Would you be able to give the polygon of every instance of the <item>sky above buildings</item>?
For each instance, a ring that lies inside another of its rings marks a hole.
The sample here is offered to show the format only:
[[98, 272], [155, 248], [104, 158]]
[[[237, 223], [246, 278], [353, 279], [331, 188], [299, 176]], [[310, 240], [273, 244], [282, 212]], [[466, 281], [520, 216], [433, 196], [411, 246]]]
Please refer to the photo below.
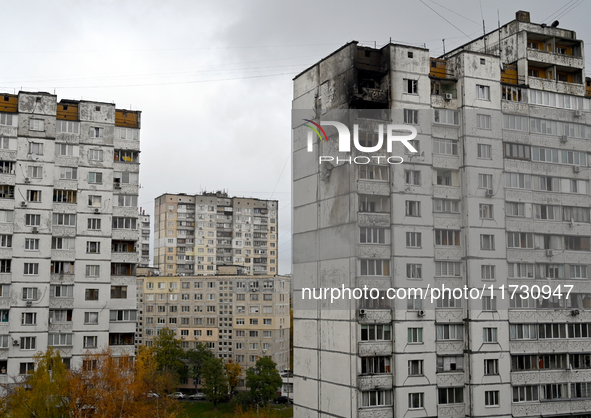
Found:
[[[551, 23], [558, 16], [561, 28], [576, 30], [578, 38], [591, 43], [591, 28], [588, 24], [591, 3], [583, 0], [545, 1], [408, 0], [254, 1], [151, 1], [17, 1], [2, 4], [4, 38], [0, 46], [0, 92], [43, 91], [57, 94], [59, 99], [82, 99], [116, 103], [117, 107], [142, 111], [140, 190], [139, 205], [153, 214], [154, 198], [163, 193], [195, 193], [225, 189], [230, 195], [279, 200], [279, 273], [291, 273], [291, 177], [290, 118], [293, 77], [350, 40], [356, 40], [365, 45], [381, 47], [390, 41], [428, 47], [433, 57], [443, 53], [443, 38], [447, 51], [482, 35], [482, 19], [488, 31], [513, 19], [517, 10], [530, 10], [532, 23]], [[591, 58], [585, 61], [591, 70]]]

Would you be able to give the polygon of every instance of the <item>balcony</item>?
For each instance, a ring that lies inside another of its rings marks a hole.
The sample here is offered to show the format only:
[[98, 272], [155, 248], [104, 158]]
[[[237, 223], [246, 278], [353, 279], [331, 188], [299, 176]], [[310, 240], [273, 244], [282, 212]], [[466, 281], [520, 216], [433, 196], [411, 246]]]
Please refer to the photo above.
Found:
[[536, 77], [530, 76], [529, 75], [528, 80], [529, 87], [532, 89], [542, 90], [581, 96], [585, 96], [585, 86], [582, 84], [565, 82]]
[[359, 409], [357, 417], [361, 418], [393, 418], [393, 406], [388, 406], [386, 407], [375, 407]]
[[358, 322], [361, 324], [388, 324], [392, 322], [392, 313], [390, 309], [363, 309], [364, 313], [362, 314], [358, 310]]
[[574, 399], [572, 400], [549, 401], [537, 403], [516, 403], [512, 404], [512, 416], [517, 417], [521, 417], [532, 416], [536, 417], [541, 416], [549, 416], [556, 415], [565, 416], [566, 414], [587, 412], [591, 410], [591, 400], [585, 399], [578, 400]]
[[73, 298], [50, 298], [49, 303], [49, 307], [52, 308], [62, 309], [63, 308], [73, 308], [73, 304], [74, 300]]
[[358, 381], [357, 385], [359, 390], [363, 391], [372, 390], [375, 388], [384, 389], [391, 389], [393, 386], [393, 374], [373, 374], [371, 375], [362, 375], [358, 376]]
[[362, 357], [375, 356], [383, 355], [384, 356], [388, 356], [392, 355], [392, 351], [393, 347], [392, 341], [377, 341], [367, 342], [363, 341], [358, 343], [358, 355]]
[[527, 59], [531, 61], [548, 65], [556, 65], [573, 68], [582, 69], [584, 68], [584, 61], [581, 56], [562, 54], [537, 49], [529, 48], [527, 50]]
[[465, 404], [454, 404], [450, 405], [437, 405], [437, 416], [440, 418], [464, 418], [466, 415]]

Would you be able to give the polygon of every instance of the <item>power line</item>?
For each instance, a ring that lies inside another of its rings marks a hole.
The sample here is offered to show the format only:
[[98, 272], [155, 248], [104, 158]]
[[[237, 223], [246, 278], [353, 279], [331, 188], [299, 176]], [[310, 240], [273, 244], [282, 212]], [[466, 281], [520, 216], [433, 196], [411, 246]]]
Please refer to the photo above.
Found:
[[[467, 20], [480, 26], [480, 22], [475, 21], [454, 11], [432, 0], [430, 0], [431, 2], [457, 15], [458, 16], [463, 18]], [[452, 38], [445, 38], [448, 39], [454, 39]]]
[[455, 28], [467, 37], [470, 38], [469, 35], [468, 35], [456, 26], [431, 7], [422, 0], [419, 1], [435, 13], [444, 20]]
[[568, 9], [562, 12], [560, 15], [556, 16], [556, 20], [563, 17], [575, 8], [581, 4], [582, 4], [583, 0], [579, 0], [581, 1], [577, 3], [572, 6]]
[[289, 160], [290, 156], [289, 154], [286, 160], [279, 176], [276, 183], [274, 188], [271, 194], [270, 199], [272, 198], [274, 193], [275, 193], [276, 188], [278, 185], [283, 173], [286, 166]]
[[[228, 81], [246, 79], [250, 79], [290, 75], [298, 74], [298, 72], [291, 72], [287, 73], [281, 73], [262, 75], [240, 77], [220, 79], [199, 80], [175, 82], [152, 83], [136, 84], [115, 85], [107, 86], [102, 85], [88, 86], [55, 86], [54, 89], [81, 89], [100, 88], [141, 87], [148, 86], [169, 85], [192, 84], [211, 82]], [[21, 86], [25, 89], [37, 89], [36, 87], [28, 86]], [[11, 89], [14, 87], [0, 86], [3, 89]]]
[[563, 9], [567, 7], [575, 1], [577, 0], [570, 0], [569, 2], [565, 4], [557, 10], [541, 21], [544, 22], [549, 21], [549, 20]]

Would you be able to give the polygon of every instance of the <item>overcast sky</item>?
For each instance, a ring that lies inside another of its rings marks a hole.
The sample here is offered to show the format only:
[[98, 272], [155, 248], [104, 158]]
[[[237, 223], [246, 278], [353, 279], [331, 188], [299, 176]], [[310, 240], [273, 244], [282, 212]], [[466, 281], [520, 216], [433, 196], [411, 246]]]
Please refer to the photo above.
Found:
[[560, 27], [575, 30], [579, 39], [591, 41], [590, 13], [591, 3], [583, 0], [549, 1], [406, 0], [264, 1], [41, 1], [20, 0], [2, 3], [3, 42], [0, 47], [0, 92], [37, 91], [55, 92], [59, 99], [85, 99], [116, 103], [117, 107], [142, 111], [140, 190], [140, 206], [153, 214], [154, 198], [163, 193], [212, 191], [226, 189], [230, 195], [279, 199], [279, 273], [291, 273], [291, 202], [290, 117], [293, 76], [352, 39], [380, 47], [390, 40], [429, 47], [432, 57], [442, 54], [442, 38], [448, 51], [482, 34], [482, 15], [488, 31], [497, 27], [497, 12], [502, 24], [514, 19], [516, 10], [529, 10], [533, 23], [552, 22], [561, 12]]

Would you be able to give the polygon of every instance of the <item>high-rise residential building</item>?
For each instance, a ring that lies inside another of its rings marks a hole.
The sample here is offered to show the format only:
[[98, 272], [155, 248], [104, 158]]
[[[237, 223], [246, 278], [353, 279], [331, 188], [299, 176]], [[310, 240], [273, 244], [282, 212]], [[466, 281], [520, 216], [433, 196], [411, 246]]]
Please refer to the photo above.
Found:
[[230, 197], [225, 192], [215, 192], [196, 195], [178, 194], [163, 194], [155, 199], [154, 224], [154, 265], [158, 267], [161, 275], [214, 275], [220, 266], [234, 265], [242, 267], [241, 272], [248, 275], [276, 275], [278, 271], [278, 209], [276, 200], [262, 200], [254, 198]]
[[[218, 276], [164, 276], [138, 277], [138, 322], [137, 343], [149, 346], [164, 327], [174, 330], [184, 349], [194, 349], [198, 343], [205, 343], [217, 357], [239, 363], [244, 371], [254, 366], [259, 358], [265, 356], [270, 357], [277, 365], [278, 370], [283, 371], [289, 367], [290, 313], [290, 281], [288, 277], [264, 275], [258, 276], [237, 275], [238, 267], [221, 267]], [[190, 378], [182, 383], [183, 389], [195, 388], [195, 382]], [[244, 388], [244, 375], [238, 388]]]
[[150, 265], [150, 215], [145, 213], [145, 209], [140, 208], [139, 218], [140, 238], [140, 244], [141, 246], [139, 256], [139, 262], [138, 267], [149, 267]]
[[136, 316], [136, 294], [135, 273], [138, 257], [137, 201], [138, 193], [140, 112], [116, 109], [115, 104], [76, 100], [57, 100], [55, 95], [39, 92], [0, 94], [0, 221], [1, 239], [0, 260], [0, 383], [10, 383], [34, 367], [33, 355], [51, 346], [58, 350], [66, 363], [73, 367], [80, 367], [84, 353], [110, 348], [115, 355], [133, 354]]
[[[518, 12], [515, 20], [436, 59], [424, 48], [390, 43], [376, 50], [351, 41], [294, 79], [293, 162], [294, 364], [295, 418], [306, 417], [588, 417], [591, 410], [591, 304], [589, 278], [591, 226], [590, 222], [591, 80], [585, 78], [584, 42], [571, 30], [531, 23], [529, 12]], [[329, 302], [315, 301], [322, 309], [301, 303], [303, 288], [342, 287], [351, 288], [376, 287], [380, 299], [361, 302], [349, 300], [340, 304], [341, 310], [331, 310]], [[372, 153], [356, 151], [379, 144], [379, 124], [413, 125], [418, 134], [412, 143], [417, 153], [398, 148], [403, 164], [388, 164], [386, 146]], [[307, 141], [309, 128], [303, 120], [356, 122], [360, 138], [350, 152], [338, 152], [335, 126], [323, 125], [329, 141]], [[471, 297], [381, 299], [387, 289], [443, 287], [469, 289]], [[497, 290], [475, 299], [473, 291], [492, 286]]]

